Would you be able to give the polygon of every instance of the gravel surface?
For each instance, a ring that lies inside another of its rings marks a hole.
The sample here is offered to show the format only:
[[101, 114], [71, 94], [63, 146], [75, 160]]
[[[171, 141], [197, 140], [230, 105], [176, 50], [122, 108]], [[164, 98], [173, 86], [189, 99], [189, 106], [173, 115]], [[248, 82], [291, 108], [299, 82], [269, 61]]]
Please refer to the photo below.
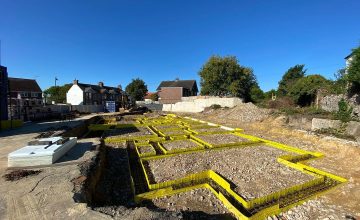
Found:
[[[175, 195], [158, 198], [152, 200], [155, 205], [160, 208], [164, 209], [168, 211], [190, 211], [203, 212], [209, 214], [222, 214], [224, 218], [224, 216], [231, 216], [230, 212], [226, 209], [222, 203], [213, 195], [209, 189], [200, 188], [185, 192]], [[221, 216], [216, 216], [219, 217]]]
[[183, 177], [187, 175], [211, 169], [220, 174], [235, 185], [235, 191], [248, 200], [266, 195], [294, 185], [306, 182], [314, 178], [313, 177], [291, 168], [285, 166], [277, 162], [275, 158], [288, 153], [277, 149], [265, 146], [253, 146], [247, 147], [208, 151], [204, 152], [195, 152], [190, 154], [176, 155], [171, 157], [153, 160], [148, 161], [149, 172], [156, 183], [172, 180]]
[[179, 140], [167, 142], [162, 143], [165, 149], [169, 151], [179, 149], [189, 149], [199, 147], [199, 145], [195, 143], [195, 142], [188, 139], [184, 140]]
[[162, 134], [163, 132], [166, 136], [177, 135], [183, 135], [190, 134], [188, 133], [183, 130], [169, 130], [167, 131], [162, 131]]
[[245, 139], [233, 134], [212, 134], [210, 135], [196, 135], [196, 137], [202, 139], [202, 140], [211, 144], [217, 145], [220, 144], [232, 143], [245, 142], [250, 140]]
[[214, 132], [224, 132], [228, 131], [219, 127], [212, 127], [210, 128], [191, 128], [191, 130], [192, 130], [199, 133]]
[[117, 136], [125, 136], [129, 137], [136, 136], [141, 136], [154, 135], [150, 130], [145, 127], [133, 127], [129, 128], [125, 128], [117, 129], [106, 130], [104, 133], [104, 137]]
[[301, 205], [293, 208], [285, 212], [278, 215], [278, 219], [282, 219], [284, 218], [288, 220], [310, 220], [315, 219], [330, 220], [334, 219], [339, 220], [341, 219], [356, 220], [354, 216], [343, 210], [341, 206], [332, 205], [328, 205], [330, 206], [326, 208], [325, 209], [322, 203], [324, 203], [324, 201], [314, 200], [309, 200]]
[[180, 129], [183, 128], [177, 125], [171, 124], [168, 125], [158, 125], [154, 127], [159, 130], [176, 129]]
[[137, 148], [140, 154], [149, 153], [156, 153], [155, 149], [150, 145], [146, 145], [142, 146], [137, 146]]

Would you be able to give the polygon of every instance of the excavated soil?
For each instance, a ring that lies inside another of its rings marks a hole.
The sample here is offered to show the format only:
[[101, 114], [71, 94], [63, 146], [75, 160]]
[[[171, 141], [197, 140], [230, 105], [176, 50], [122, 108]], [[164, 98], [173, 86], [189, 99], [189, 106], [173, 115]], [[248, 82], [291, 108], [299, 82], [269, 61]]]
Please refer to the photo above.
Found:
[[181, 178], [187, 175], [207, 170], [213, 170], [232, 183], [235, 191], [248, 200], [264, 196], [282, 189], [306, 182], [313, 179], [313, 177], [288, 167], [277, 162], [277, 157], [288, 153], [277, 149], [265, 146], [254, 146], [247, 147], [199, 152], [191, 153], [153, 160], [149, 160], [147, 164], [150, 176], [154, 182], [158, 183]]

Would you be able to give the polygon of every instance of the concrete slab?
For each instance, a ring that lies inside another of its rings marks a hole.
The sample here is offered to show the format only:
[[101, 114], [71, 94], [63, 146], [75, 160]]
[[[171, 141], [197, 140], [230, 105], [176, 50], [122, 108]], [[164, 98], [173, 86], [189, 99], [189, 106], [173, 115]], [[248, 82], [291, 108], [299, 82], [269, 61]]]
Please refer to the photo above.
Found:
[[76, 137], [65, 138], [61, 137], [52, 137], [48, 138], [45, 138], [30, 142], [27, 146], [10, 153], [8, 156], [8, 167], [23, 167], [27, 166], [48, 165], [53, 163], [57, 160], [73, 147], [76, 145], [77, 141]]

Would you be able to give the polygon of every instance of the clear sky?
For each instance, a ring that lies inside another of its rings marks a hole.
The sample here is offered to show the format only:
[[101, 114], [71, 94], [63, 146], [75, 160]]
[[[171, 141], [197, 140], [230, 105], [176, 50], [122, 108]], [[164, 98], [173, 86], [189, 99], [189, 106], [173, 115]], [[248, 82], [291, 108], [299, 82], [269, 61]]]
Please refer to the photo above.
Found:
[[150, 91], [154, 91], [161, 80], [174, 80], [177, 76], [181, 79], [195, 79], [199, 81], [198, 71], [211, 55], [235, 55], [242, 65], [253, 68], [261, 88], [266, 91], [276, 87], [284, 72], [290, 67], [296, 64], [305, 64], [309, 74], [322, 74], [328, 78], [345, 65], [344, 57], [360, 44], [360, 0], [354, 0], [236, 0], [232, 1], [222, 0], [162, 0], [132, 0], [126, 1], [114, 0], [0, 0], [0, 38], [2, 42], [2, 65], [7, 66], [11, 77], [35, 78], [43, 90], [53, 85], [55, 75], [59, 78], [58, 84], [71, 83], [75, 78], [84, 83], [95, 83], [102, 81], [107, 85], [115, 86], [120, 84], [124, 87], [134, 78], [139, 77], [145, 81]]

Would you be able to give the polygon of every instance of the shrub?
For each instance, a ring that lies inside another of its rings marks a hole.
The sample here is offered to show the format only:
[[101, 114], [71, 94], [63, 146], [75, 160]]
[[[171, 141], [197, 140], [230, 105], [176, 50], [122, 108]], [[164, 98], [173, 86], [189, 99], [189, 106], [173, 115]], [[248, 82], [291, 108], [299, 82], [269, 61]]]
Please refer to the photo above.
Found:
[[342, 121], [343, 122], [347, 122], [351, 121], [352, 117], [352, 112], [353, 108], [349, 106], [347, 102], [343, 99], [341, 99], [338, 103], [338, 105], [339, 109], [337, 113], [336, 111], [335, 118]]
[[214, 109], [214, 110], [222, 108], [220, 107], [222, 106], [218, 104], [214, 104], [210, 106], [210, 109]]

